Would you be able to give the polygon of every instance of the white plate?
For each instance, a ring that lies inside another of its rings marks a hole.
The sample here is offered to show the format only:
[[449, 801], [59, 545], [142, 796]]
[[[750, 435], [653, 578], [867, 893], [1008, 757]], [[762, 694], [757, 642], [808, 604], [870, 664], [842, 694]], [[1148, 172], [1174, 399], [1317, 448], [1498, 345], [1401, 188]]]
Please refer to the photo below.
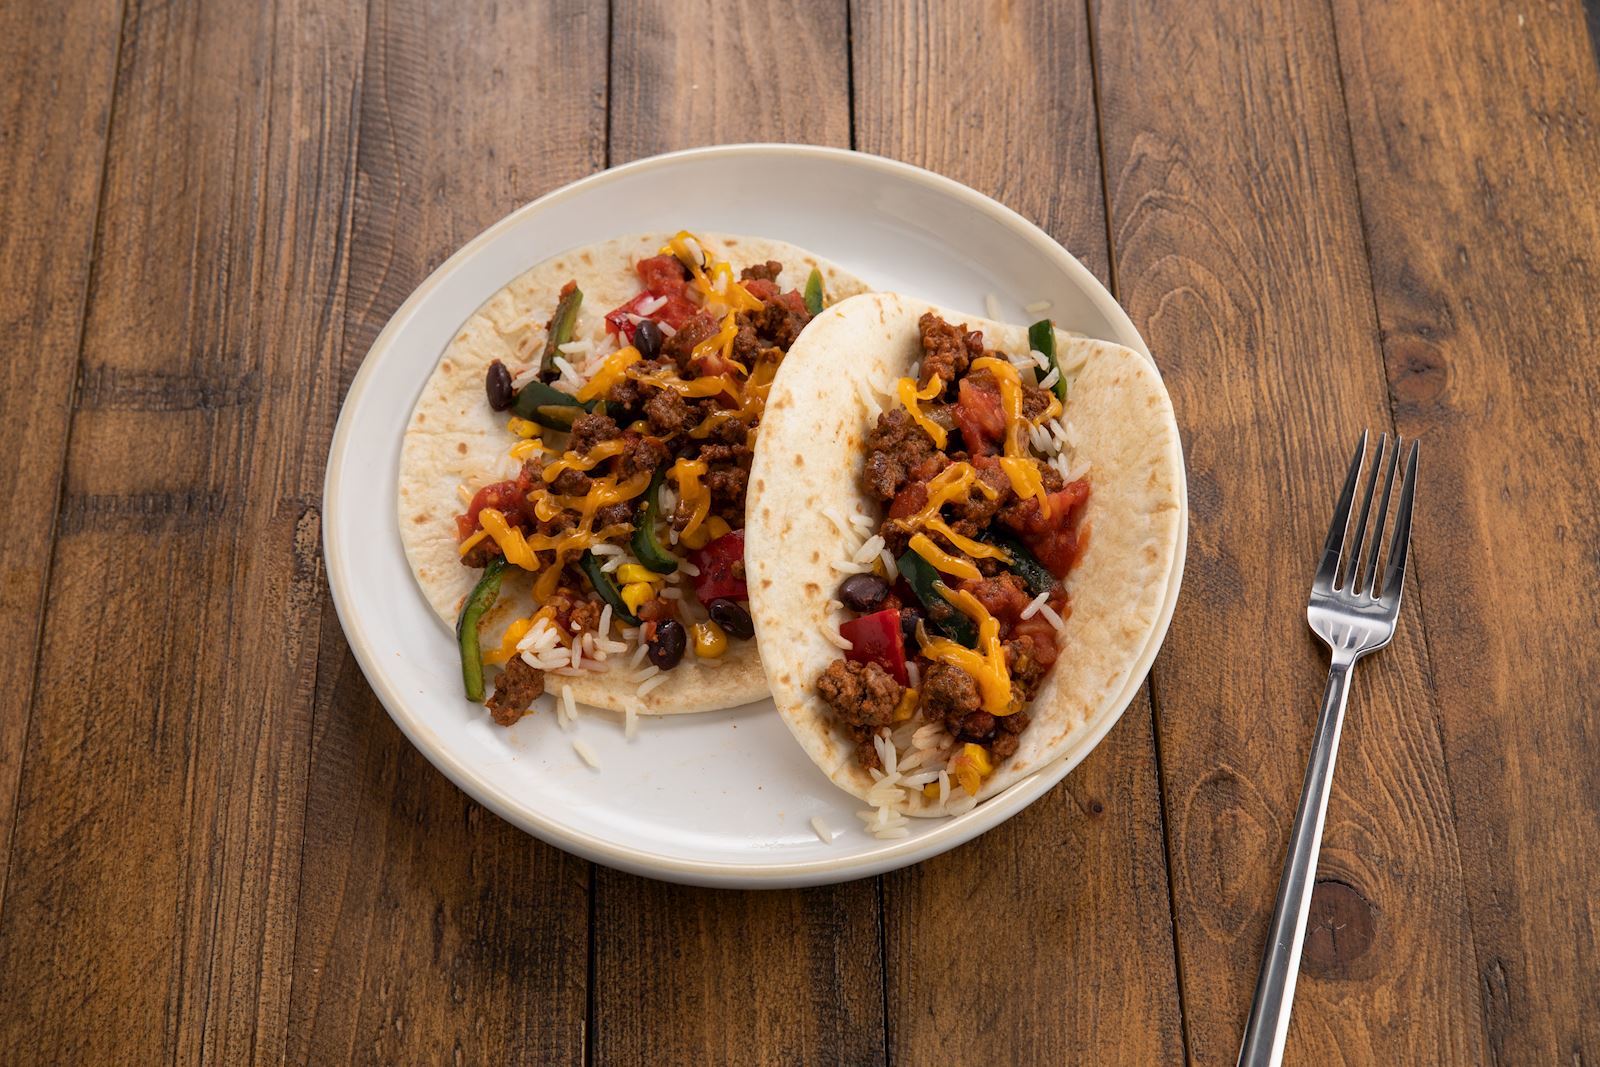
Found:
[[[693, 150], [646, 159], [575, 182], [511, 214], [457, 252], [412, 294], [373, 344], [345, 400], [332, 445], [325, 486], [324, 546], [333, 598], [349, 644], [373, 689], [408, 738], [455, 783], [499, 815], [545, 841], [603, 864], [668, 880], [707, 885], [792, 886], [844, 881], [908, 865], [963, 843], [1019, 811], [1056, 783], [1092, 749], [1135, 696], [1168, 627], [1184, 563], [1181, 543], [1160, 621], [1124, 692], [1103, 709], [1079, 746], [1058, 761], [957, 819], [914, 819], [910, 837], [886, 842], [867, 835], [854, 813], [863, 804], [832, 786], [793, 740], [769, 701], [726, 712], [642, 720], [636, 739], [625, 740], [618, 716], [586, 709], [573, 733], [562, 732], [546, 709], [505, 730], [462, 698], [454, 643], [413, 582], [396, 530], [396, 479], [402, 435], [416, 397], [455, 330], [490, 296], [522, 271], [566, 249], [627, 233], [685, 228], [761, 235], [791, 241], [835, 261], [878, 288], [901, 290], [943, 305], [984, 315], [986, 294], [998, 294], [1003, 319], [1031, 321], [1023, 305], [1047, 299], [1058, 325], [1148, 352], [1126, 315], [1088, 271], [1032, 223], [966, 186], [908, 165], [842, 150], [782, 145], [737, 145]], [[573, 739], [582, 738], [597, 753], [600, 770], [589, 769], [574, 752]], [[823, 845], [810, 826], [815, 815], [833, 829], [837, 839]]]

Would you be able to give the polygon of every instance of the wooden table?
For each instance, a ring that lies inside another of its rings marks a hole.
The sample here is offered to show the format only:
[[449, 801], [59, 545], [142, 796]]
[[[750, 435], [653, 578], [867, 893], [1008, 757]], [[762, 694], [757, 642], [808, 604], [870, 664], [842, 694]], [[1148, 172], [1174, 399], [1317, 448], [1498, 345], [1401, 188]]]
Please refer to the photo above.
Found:
[[[1600, 511], [1593, 484], [1600, 457], [1600, 75], [1578, 2], [1255, 0], [1235, 4], [1017, 0], [980, 12], [960, 2], [711, 2], [228, 0], [200, 4], [18, 0], [0, 6], [0, 489], [7, 501], [0, 550], [0, 1063], [968, 1063], [1233, 1063], [1326, 669], [1302, 617], [1309, 567], [1356, 430], [1365, 425], [1422, 439], [1424, 483], [1409, 597], [1395, 645], [1358, 672], [1289, 1047], [1292, 1063], [1600, 1063], [1599, 720]], [[401, 738], [356, 669], [329, 603], [319, 551], [322, 470], [340, 400], [369, 343], [407, 293], [461, 243], [520, 203], [602, 167], [681, 146], [743, 139], [821, 142], [911, 160], [989, 192], [1047, 228], [1113, 288], [1160, 360], [1183, 426], [1192, 512], [1185, 594], [1146, 690], [1102, 745], [1057, 790], [997, 831], [938, 860], [874, 880], [800, 893], [683, 890], [597, 868], [525, 838], [458, 792]]]

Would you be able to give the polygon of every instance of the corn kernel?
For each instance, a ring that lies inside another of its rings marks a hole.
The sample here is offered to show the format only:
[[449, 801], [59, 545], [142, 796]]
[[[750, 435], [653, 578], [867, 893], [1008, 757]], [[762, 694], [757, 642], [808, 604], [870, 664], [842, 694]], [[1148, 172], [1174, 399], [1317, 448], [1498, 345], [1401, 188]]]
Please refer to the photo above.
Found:
[[715, 622], [708, 621], [694, 624], [691, 629], [695, 654], [701, 658], [718, 658], [727, 651], [727, 637], [722, 628]]
[[627, 583], [621, 588], [621, 595], [630, 612], [636, 614], [642, 605], [656, 596], [656, 590], [652, 584], [643, 582]]
[[509, 420], [507, 425], [509, 430], [517, 436], [526, 439], [536, 438], [541, 430], [537, 423], [513, 415]]
[[708, 523], [703, 523], [693, 530], [680, 534], [678, 544], [693, 550], [703, 549], [711, 539]]
[[720, 516], [712, 515], [707, 520], [705, 525], [709, 535], [709, 540], [714, 540], [730, 532], [732, 527]]
[[919, 689], [911, 687], [905, 690], [893, 713], [892, 721], [897, 723], [909, 720], [915, 712], [919, 698]]
[[618, 581], [624, 584], [644, 583], [653, 585], [658, 584], [662, 581], [662, 576], [639, 564], [629, 563], [621, 566], [617, 569], [616, 576]]

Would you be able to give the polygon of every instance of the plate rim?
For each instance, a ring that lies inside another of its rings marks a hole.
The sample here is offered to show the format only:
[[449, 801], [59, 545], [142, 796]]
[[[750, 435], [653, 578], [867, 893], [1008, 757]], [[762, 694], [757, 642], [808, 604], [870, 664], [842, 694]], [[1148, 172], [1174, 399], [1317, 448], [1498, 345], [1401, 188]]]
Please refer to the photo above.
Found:
[[883, 873], [933, 857], [969, 841], [1023, 810], [1056, 785], [1093, 751], [1134, 702], [1169, 631], [1184, 573], [1188, 538], [1187, 473], [1179, 434], [1180, 496], [1179, 542], [1158, 622], [1110, 712], [1069, 752], [968, 812], [924, 834], [854, 855], [786, 862], [739, 863], [722, 860], [691, 860], [621, 845], [573, 829], [523, 805], [443, 747], [434, 731], [410, 710], [388, 678], [359, 618], [355, 615], [344, 554], [335, 535], [345, 453], [350, 450], [354, 411], [375, 379], [378, 358], [409, 325], [431, 294], [508, 228], [579, 193], [653, 169], [693, 160], [769, 155], [813, 158], [892, 174], [947, 194], [1017, 233], [1051, 259], [1152, 365], [1156, 362], [1126, 312], [1094, 274], [1043, 229], [1006, 205], [960, 182], [909, 163], [844, 148], [761, 142], [694, 147], [642, 158], [583, 177], [552, 190], [506, 214], [461, 246], [410, 292], [369, 346], [342, 400], [329, 449], [322, 496], [322, 549], [331, 598], [345, 639], [369, 687], [407, 740], [456, 786], [503, 819], [540, 840], [591, 861], [642, 876], [702, 886], [745, 888], [798, 887], [841, 882]]

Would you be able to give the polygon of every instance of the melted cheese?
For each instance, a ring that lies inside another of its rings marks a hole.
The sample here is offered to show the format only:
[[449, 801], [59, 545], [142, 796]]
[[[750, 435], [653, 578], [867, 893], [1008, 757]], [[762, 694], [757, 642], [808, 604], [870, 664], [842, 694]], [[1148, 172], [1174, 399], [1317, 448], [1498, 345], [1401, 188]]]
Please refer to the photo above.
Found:
[[474, 547], [484, 539], [489, 536], [487, 530], [480, 529], [463, 541], [459, 547], [459, 555], [464, 556]]
[[1007, 456], [999, 459], [999, 464], [1006, 475], [1018, 497], [1022, 499], [1034, 498], [1038, 499], [1041, 516], [1047, 520], [1050, 516], [1050, 506], [1048, 496], [1037, 464], [1029, 458]]
[[581, 401], [586, 401], [606, 395], [614, 385], [625, 377], [625, 371], [643, 357], [633, 345], [628, 345], [607, 357], [591, 377], [576, 393], [576, 398]]
[[936, 661], [960, 667], [976, 680], [983, 702], [982, 709], [997, 716], [1007, 716], [1021, 709], [1021, 700], [1014, 701], [1011, 681], [999, 635], [999, 623], [969, 591], [941, 589], [940, 594], [978, 625], [978, 652], [944, 638], [932, 638], [922, 645], [921, 654]]
[[703, 397], [714, 396], [724, 393], [737, 393], [737, 383], [719, 375], [709, 375], [691, 380], [685, 380], [675, 375], [634, 374], [630, 372], [629, 376], [642, 383], [663, 389], [670, 389], [686, 397]]
[[556, 480], [560, 474], [569, 469], [584, 472], [591, 470], [605, 459], [621, 454], [626, 448], [626, 442], [619, 437], [593, 444], [585, 456], [570, 450], [564, 453], [561, 459], [555, 461], [544, 468], [542, 475], [545, 482], [550, 483]]
[[956, 577], [975, 580], [981, 578], [981, 574], [976, 566], [969, 561], [942, 551], [926, 534], [918, 533], [910, 538], [908, 547], [937, 570]]
[[708, 468], [704, 461], [679, 458], [668, 473], [677, 484], [680, 503], [687, 503], [693, 509], [689, 521], [680, 533], [680, 539], [695, 532], [706, 519], [710, 511], [710, 496], [708, 488], [703, 485], [700, 479], [706, 475]]
[[921, 411], [920, 403], [938, 396], [943, 388], [943, 381], [935, 375], [924, 390], [919, 392], [915, 380], [908, 377], [899, 378], [896, 386], [898, 398], [911, 416], [914, 422], [928, 434], [938, 449], [945, 449], [948, 440], [946, 430], [933, 421]]
[[695, 345], [691, 353], [691, 362], [695, 362], [719, 354], [742, 373], [745, 369], [731, 359], [731, 346], [738, 332], [734, 312], [729, 312], [724, 318], [718, 332]]
[[1030, 455], [1027, 443], [1027, 428], [1030, 424], [1022, 414], [1022, 387], [1017, 369], [1007, 361], [986, 356], [972, 362], [973, 370], [988, 370], [998, 383], [1006, 426], [1003, 458], [1000, 463], [1018, 496], [1024, 499], [1032, 497], [1038, 499], [1042, 517], [1049, 518], [1048, 497], [1036, 465]]

